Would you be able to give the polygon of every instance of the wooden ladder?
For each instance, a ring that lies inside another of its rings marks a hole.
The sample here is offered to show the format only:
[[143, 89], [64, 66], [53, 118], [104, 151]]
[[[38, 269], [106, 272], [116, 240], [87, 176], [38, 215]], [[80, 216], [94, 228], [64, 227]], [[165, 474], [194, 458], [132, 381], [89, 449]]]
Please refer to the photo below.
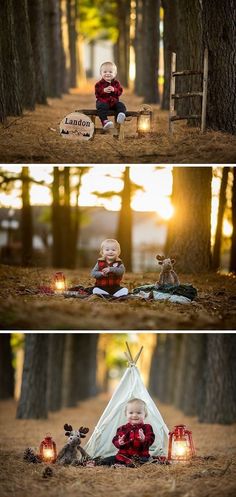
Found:
[[[169, 132], [173, 134], [173, 122], [180, 120], [197, 119], [201, 119], [201, 132], [203, 133], [206, 128], [206, 116], [207, 94], [208, 72], [208, 51], [206, 48], [204, 51], [204, 56], [203, 71], [190, 70], [176, 71], [176, 53], [173, 52], [171, 56], [171, 70], [170, 93], [170, 99], [169, 122]], [[202, 99], [202, 106], [201, 115], [176, 115], [175, 110], [175, 100], [185, 98], [195, 97], [196, 96], [200, 96]], [[202, 87], [202, 91], [196, 91], [184, 93], [175, 94], [175, 85], [176, 77], [183, 76], [197, 75], [199, 74], [203, 74]]]

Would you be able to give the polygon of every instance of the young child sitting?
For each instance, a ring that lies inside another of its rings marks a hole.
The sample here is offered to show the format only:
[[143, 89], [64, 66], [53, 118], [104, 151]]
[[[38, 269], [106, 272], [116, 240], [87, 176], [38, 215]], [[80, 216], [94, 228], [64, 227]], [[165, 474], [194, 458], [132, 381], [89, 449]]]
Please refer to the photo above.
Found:
[[111, 295], [114, 297], [119, 297], [124, 296], [128, 294], [128, 289], [120, 286], [120, 282], [125, 271], [125, 268], [122, 261], [119, 257], [121, 251], [120, 246], [117, 240], [111, 239], [106, 239], [101, 243], [101, 247], [100, 252], [101, 256], [98, 260], [90, 275], [96, 279], [95, 286], [93, 290], [93, 294], [102, 295]]
[[122, 87], [117, 79], [115, 79], [117, 72], [117, 68], [115, 64], [111, 62], [106, 62], [101, 65], [100, 69], [101, 79], [95, 84], [96, 106], [100, 120], [104, 129], [108, 129], [113, 127], [113, 122], [109, 120], [107, 114], [108, 110], [114, 110], [116, 113], [116, 117], [117, 123], [122, 124], [125, 120], [126, 114], [125, 116], [126, 108], [124, 103], [119, 101], [119, 98], [123, 91]]
[[150, 456], [149, 451], [149, 447], [153, 444], [155, 437], [151, 424], [145, 424], [144, 420], [147, 415], [147, 409], [146, 404], [142, 399], [134, 398], [129, 400], [126, 406], [125, 411], [127, 422], [125, 425], [118, 427], [116, 434], [112, 441], [115, 446], [118, 450], [117, 455], [109, 457], [103, 460], [102, 464], [105, 465], [119, 464], [134, 467], [135, 460], [140, 463], [144, 463], [148, 461]]

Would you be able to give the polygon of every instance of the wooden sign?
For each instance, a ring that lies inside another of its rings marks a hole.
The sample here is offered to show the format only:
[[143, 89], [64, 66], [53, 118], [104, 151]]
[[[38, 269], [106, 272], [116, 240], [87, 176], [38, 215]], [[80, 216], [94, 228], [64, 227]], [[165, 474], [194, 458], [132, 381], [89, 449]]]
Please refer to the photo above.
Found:
[[86, 115], [78, 112], [73, 112], [64, 117], [60, 124], [60, 135], [65, 138], [72, 140], [88, 140], [93, 137], [94, 129], [94, 124], [90, 118]]

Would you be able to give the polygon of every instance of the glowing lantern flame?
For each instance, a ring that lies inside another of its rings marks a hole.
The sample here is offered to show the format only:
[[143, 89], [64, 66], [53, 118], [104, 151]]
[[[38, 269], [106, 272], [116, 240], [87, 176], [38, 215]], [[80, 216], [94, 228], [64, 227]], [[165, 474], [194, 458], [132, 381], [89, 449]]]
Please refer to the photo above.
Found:
[[169, 439], [168, 458], [169, 460], [178, 461], [186, 461], [192, 458], [195, 454], [195, 452], [192, 437], [192, 432], [187, 429], [185, 425], [176, 425], [173, 431], [169, 433]]

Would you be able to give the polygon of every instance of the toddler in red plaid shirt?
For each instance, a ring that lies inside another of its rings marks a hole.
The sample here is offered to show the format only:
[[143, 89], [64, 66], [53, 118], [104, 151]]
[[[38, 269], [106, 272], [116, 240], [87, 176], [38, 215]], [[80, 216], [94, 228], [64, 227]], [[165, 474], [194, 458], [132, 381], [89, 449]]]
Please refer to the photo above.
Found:
[[100, 252], [101, 256], [98, 260], [96, 264], [91, 272], [91, 276], [96, 279], [95, 286], [93, 290], [93, 294], [102, 295], [111, 295], [114, 297], [119, 297], [124, 296], [128, 294], [128, 289], [120, 286], [120, 282], [125, 271], [125, 268], [122, 261], [119, 257], [121, 251], [119, 241], [112, 239], [107, 239], [102, 242]]
[[104, 129], [108, 129], [113, 127], [113, 121], [108, 120], [107, 113], [110, 110], [114, 110], [116, 113], [116, 117], [117, 123], [121, 124], [125, 121], [126, 115], [126, 108], [123, 102], [119, 101], [119, 98], [123, 91], [122, 87], [117, 79], [115, 79], [117, 72], [117, 68], [115, 64], [111, 62], [104, 62], [100, 68], [101, 79], [97, 82], [95, 86], [96, 106], [100, 120]]

